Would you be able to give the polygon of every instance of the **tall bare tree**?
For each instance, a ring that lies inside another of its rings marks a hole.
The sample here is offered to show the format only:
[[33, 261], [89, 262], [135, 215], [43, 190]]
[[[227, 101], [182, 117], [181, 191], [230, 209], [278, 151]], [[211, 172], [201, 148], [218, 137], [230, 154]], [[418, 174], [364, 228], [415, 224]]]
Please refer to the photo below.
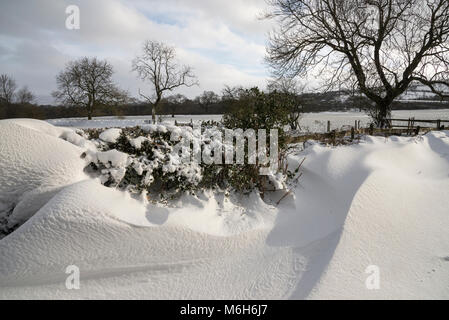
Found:
[[220, 98], [215, 92], [211, 91], [204, 91], [201, 95], [196, 98], [196, 102], [204, 109], [207, 114], [208, 112], [210, 107], [220, 101]]
[[169, 105], [172, 116], [173, 118], [175, 115], [175, 113], [178, 108], [188, 100], [184, 95], [180, 94], [174, 94], [176, 95], [172, 95], [166, 98], [168, 105]]
[[238, 86], [232, 87], [226, 84], [222, 90], [222, 95], [221, 100], [225, 102], [231, 102], [239, 99], [239, 96], [245, 91], [243, 87], [242, 86]]
[[295, 79], [291, 78], [282, 77], [277, 79], [271, 80], [268, 83], [267, 88], [268, 92], [278, 92], [280, 95], [280, 99], [288, 111], [288, 122], [292, 130], [297, 130], [301, 128], [299, 124], [303, 110], [303, 107], [301, 103], [300, 94], [304, 92], [305, 88], [304, 84], [300, 85]]
[[282, 77], [280, 78], [272, 79], [268, 81], [267, 88], [268, 91], [276, 91], [284, 93], [291, 93], [297, 95], [301, 94], [305, 89], [305, 85], [303, 84], [300, 85], [297, 80], [293, 78]]
[[419, 82], [427, 86], [436, 94], [445, 97], [444, 88], [449, 86], [449, 1], [445, 0], [271, 0], [272, 10], [267, 16], [280, 22], [280, 27], [271, 36], [267, 59], [278, 75], [303, 76], [314, 71], [328, 75], [327, 88], [347, 88], [353, 86], [373, 102], [376, 109], [375, 120], [379, 126], [385, 126], [385, 119], [389, 116], [392, 102], [407, 89], [412, 82]]
[[163, 94], [167, 91], [171, 91], [179, 87], [184, 86], [190, 87], [198, 84], [195, 76], [192, 71], [191, 67], [187, 66], [182, 66], [177, 63], [176, 58], [175, 49], [161, 42], [148, 40], [144, 42], [141, 55], [137, 56], [132, 63], [133, 69], [143, 81], [148, 81], [152, 87], [153, 95], [144, 95], [139, 89], [139, 93], [152, 107], [152, 119], [154, 124], [156, 121], [156, 110], [163, 97]]
[[57, 84], [58, 90], [53, 92], [53, 96], [60, 102], [66, 105], [75, 106], [85, 106], [87, 110], [88, 119], [91, 120], [96, 107], [115, 105], [126, 102], [129, 99], [127, 93], [119, 89], [112, 81], [113, 69], [112, 65], [105, 60], [100, 60], [96, 58], [91, 58], [85, 57], [78, 60], [74, 61], [68, 63], [65, 70], [60, 73], [57, 77]]
[[14, 79], [10, 76], [6, 74], [2, 74], [1, 76], [0, 74], [0, 102], [2, 102], [6, 104], [6, 105], [10, 105], [13, 101], [14, 96], [17, 88], [17, 85]]
[[29, 90], [27, 86], [24, 86], [15, 94], [17, 103], [24, 105], [25, 104], [30, 104], [34, 102], [35, 98], [34, 94]]

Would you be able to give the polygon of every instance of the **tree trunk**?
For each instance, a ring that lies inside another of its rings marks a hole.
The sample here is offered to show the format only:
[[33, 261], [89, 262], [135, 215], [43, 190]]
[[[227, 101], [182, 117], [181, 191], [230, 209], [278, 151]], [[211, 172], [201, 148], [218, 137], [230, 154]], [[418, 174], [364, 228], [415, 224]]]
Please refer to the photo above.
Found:
[[92, 107], [88, 107], [88, 120], [92, 120], [93, 108]]
[[153, 124], [156, 124], [156, 105], [153, 105], [152, 110], [152, 120]]
[[161, 101], [161, 95], [158, 95], [157, 99], [156, 100], [153, 105], [152, 110], [152, 120], [153, 124], [156, 124], [156, 110], [158, 106], [160, 101]]
[[383, 128], [384, 128], [388, 125], [388, 121], [387, 120], [391, 114], [391, 103], [380, 103], [382, 104], [378, 104], [377, 108], [378, 108], [377, 118], [376, 120], [378, 127]]
[[94, 105], [94, 100], [90, 94], [89, 96], [89, 100], [87, 106], [88, 116], [88, 120], [92, 120], [92, 117]]
[[385, 126], [385, 121], [387, 113], [386, 105], [382, 105], [380, 106], [379, 115], [379, 122], [380, 128], [384, 128]]

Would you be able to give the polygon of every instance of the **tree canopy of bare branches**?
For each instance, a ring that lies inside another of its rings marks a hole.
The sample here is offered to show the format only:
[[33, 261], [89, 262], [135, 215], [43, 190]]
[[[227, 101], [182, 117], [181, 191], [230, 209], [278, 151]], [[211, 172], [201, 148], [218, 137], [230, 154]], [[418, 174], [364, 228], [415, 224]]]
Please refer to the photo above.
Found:
[[392, 101], [406, 91], [411, 82], [419, 82], [427, 86], [436, 94], [445, 97], [444, 88], [449, 87], [449, 1], [445, 0], [271, 0], [272, 10], [266, 17], [279, 20], [280, 26], [271, 36], [267, 58], [277, 75], [302, 76], [312, 72], [318, 72], [322, 75], [328, 75], [326, 82], [327, 88], [354, 88], [372, 101], [377, 111], [375, 119], [379, 126], [383, 126], [390, 113]]
[[208, 112], [210, 107], [220, 101], [220, 98], [215, 92], [211, 91], [204, 91], [201, 95], [196, 98], [196, 102], [204, 109], [207, 114]]
[[11, 76], [5, 74], [1, 74], [3, 75], [0, 75], [0, 102], [2, 102], [8, 105], [10, 105], [13, 101], [17, 87], [17, 85], [15, 81]]
[[238, 100], [240, 96], [244, 91], [244, 89], [242, 86], [238, 86], [232, 87], [228, 85], [225, 85], [222, 91], [222, 101], [226, 101], [226, 102]]
[[95, 107], [102, 105], [106, 106], [111, 105], [116, 105], [121, 103], [125, 103], [128, 99], [127, 93], [119, 89], [112, 81], [113, 69], [112, 65], [105, 60], [100, 60], [96, 58], [91, 58], [85, 57], [78, 60], [67, 63], [66, 69], [57, 75], [57, 84], [58, 90], [52, 93], [56, 100], [66, 105], [73, 106], [84, 106], [87, 108], [88, 118], [91, 121]]
[[17, 103], [22, 104], [30, 104], [34, 102], [35, 98], [34, 94], [29, 90], [27, 86], [23, 86], [16, 94], [16, 99]]
[[296, 79], [292, 78], [282, 77], [280, 78], [268, 80], [267, 89], [269, 92], [276, 91], [286, 93], [291, 93], [297, 95], [301, 94], [305, 89], [305, 85], [304, 84], [300, 85]]
[[186, 102], [188, 100], [184, 95], [180, 94], [176, 94], [169, 96], [165, 99], [168, 103], [171, 111], [172, 117], [174, 117], [175, 113], [179, 107], [180, 106]]
[[271, 80], [268, 83], [267, 88], [268, 92], [275, 92], [279, 93], [280, 100], [285, 106], [289, 112], [288, 117], [288, 122], [292, 130], [296, 130], [300, 129], [299, 120], [300, 122], [302, 111], [303, 113], [303, 107], [301, 103], [300, 94], [305, 90], [305, 85], [300, 85], [295, 79], [291, 78], [282, 77], [277, 79]]
[[177, 63], [175, 49], [161, 42], [149, 40], [143, 43], [142, 54], [133, 59], [132, 68], [138, 75], [141, 80], [151, 83], [153, 96], [145, 95], [139, 91], [140, 96], [144, 98], [152, 107], [152, 119], [155, 124], [156, 121], [156, 110], [163, 96], [166, 91], [171, 91], [179, 87], [184, 86], [190, 87], [198, 84], [195, 76], [190, 66], [182, 66]]

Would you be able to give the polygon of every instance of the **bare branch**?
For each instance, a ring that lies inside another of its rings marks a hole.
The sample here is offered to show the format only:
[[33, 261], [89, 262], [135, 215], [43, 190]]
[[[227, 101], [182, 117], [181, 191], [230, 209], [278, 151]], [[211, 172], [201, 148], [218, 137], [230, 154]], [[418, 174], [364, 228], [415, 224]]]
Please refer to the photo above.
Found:
[[32, 104], [35, 99], [35, 97], [33, 93], [29, 90], [27, 86], [26, 86], [22, 88], [16, 93], [16, 97], [17, 103], [22, 104]]
[[17, 86], [15, 80], [10, 76], [5, 74], [1, 74], [3, 75], [0, 75], [0, 102], [4, 102], [6, 104], [10, 104], [14, 101], [13, 100]]
[[413, 81], [418, 81], [430, 87], [433, 92], [445, 97], [442, 89], [449, 81], [449, 1], [445, 0], [271, 0], [273, 10], [267, 17], [278, 20], [279, 29], [271, 35], [267, 61], [277, 76], [304, 76], [317, 71], [325, 80], [327, 88], [350, 88], [356, 80], [358, 90], [375, 103], [379, 111], [377, 120], [381, 126], [388, 114], [392, 102], [405, 91]]
[[67, 64], [66, 69], [57, 75], [57, 82], [58, 90], [52, 93], [56, 100], [66, 105], [73, 106], [83, 106], [87, 108], [88, 114], [88, 118], [91, 120], [95, 107], [121, 104], [128, 102], [128, 93], [121, 90], [112, 82], [113, 68], [106, 60], [103, 61], [96, 58], [89, 58], [85, 57]]
[[175, 49], [160, 42], [147, 40], [144, 44], [142, 50], [142, 55], [136, 57], [132, 63], [132, 70], [137, 73], [140, 79], [151, 83], [154, 94], [154, 98], [150, 98], [139, 93], [143, 97], [152, 105], [153, 115], [153, 122], [156, 122], [155, 111], [163, 96], [164, 92], [173, 90], [179, 87], [184, 86], [190, 87], [198, 84], [190, 66], [179, 66], [175, 60]]

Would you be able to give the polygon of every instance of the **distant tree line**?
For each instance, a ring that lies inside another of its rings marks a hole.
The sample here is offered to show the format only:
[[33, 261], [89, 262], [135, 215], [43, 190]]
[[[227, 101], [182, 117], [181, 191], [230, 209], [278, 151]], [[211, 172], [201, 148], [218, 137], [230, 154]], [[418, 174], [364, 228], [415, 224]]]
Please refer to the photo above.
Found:
[[[148, 40], [142, 45], [142, 53], [132, 61], [132, 71], [148, 85], [145, 93], [139, 89], [139, 96], [143, 101], [131, 97], [129, 93], [119, 88], [113, 81], [114, 68], [108, 61], [90, 57], [85, 57], [69, 62], [56, 78], [57, 89], [52, 94], [59, 106], [37, 105], [35, 95], [25, 86], [19, 88], [13, 77], [5, 74], [0, 75], [0, 119], [21, 117], [43, 119], [77, 117], [115, 116], [120, 117], [139, 115], [151, 115], [154, 123], [157, 115], [172, 116], [179, 114], [230, 114], [237, 115], [236, 106], [250, 111], [244, 104], [258, 103], [262, 100], [275, 98], [279, 101], [266, 104], [280, 110], [271, 110], [275, 114], [281, 112], [292, 129], [297, 129], [301, 113], [308, 112], [337, 111], [352, 109], [367, 111], [375, 121], [381, 121], [385, 115], [379, 118], [379, 112], [386, 108], [379, 108], [378, 103], [365, 94], [341, 91], [327, 91], [323, 93], [304, 93], [304, 86], [300, 86], [287, 72], [280, 72], [274, 80], [269, 82], [265, 91], [255, 88], [231, 87], [225, 86], [220, 94], [210, 91], [205, 91], [194, 99], [190, 99], [181, 94], [174, 94], [173, 91], [183, 86], [189, 87], [199, 85], [191, 67], [179, 64], [176, 59], [175, 49], [160, 42]], [[388, 104], [389, 109], [447, 108], [447, 104], [436, 102], [405, 102], [394, 101]], [[278, 0], [277, 6], [286, 5], [282, 0]], [[283, 56], [278, 61], [282, 62]]]
[[34, 106], [35, 98], [33, 93], [25, 86], [19, 89], [19, 88], [15, 80], [12, 76], [5, 74], [0, 74], [0, 119], [6, 118], [21, 117], [38, 117], [36, 104]]
[[[183, 95], [179, 94], [172, 95], [162, 99], [156, 114], [166, 117], [171, 117], [174, 115], [189, 115], [226, 114], [232, 110], [234, 103], [228, 99], [229, 88], [224, 88], [221, 96], [215, 93], [214, 101], [209, 104], [205, 105], [200, 96], [193, 99], [189, 99]], [[86, 117], [86, 106], [69, 106], [37, 105], [33, 99], [31, 103], [15, 96], [10, 102], [6, 103], [6, 99], [0, 98], [0, 119], [13, 118], [24, 118], [47, 119], [77, 117]], [[351, 96], [345, 101], [339, 101], [338, 98], [342, 93], [335, 91], [324, 93], [306, 93], [298, 94], [297, 97], [301, 107], [300, 113], [332, 111], [343, 111], [353, 109], [363, 111], [369, 102], [364, 97]], [[151, 115], [152, 111], [146, 102], [127, 102], [129, 103], [110, 106], [100, 105], [92, 113], [92, 117], [105, 116], [112, 116], [121, 117], [143, 115]], [[428, 108], [436, 109], [443, 108], [448, 108], [448, 104], [443, 104], [438, 101], [432, 102], [427, 101], [425, 102], [414, 101], [412, 102], [394, 102], [392, 106], [392, 110], [408, 110]], [[212, 95], [208, 92], [207, 96]], [[14, 92], [18, 93], [19, 89]]]

